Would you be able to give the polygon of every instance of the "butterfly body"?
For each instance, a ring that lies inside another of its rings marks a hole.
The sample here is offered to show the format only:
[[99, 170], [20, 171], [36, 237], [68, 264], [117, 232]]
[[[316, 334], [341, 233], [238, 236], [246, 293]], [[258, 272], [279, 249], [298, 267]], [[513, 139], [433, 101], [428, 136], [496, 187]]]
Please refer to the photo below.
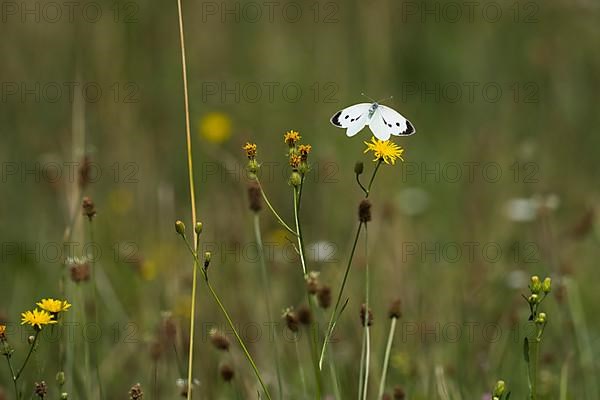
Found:
[[389, 107], [375, 103], [361, 103], [348, 107], [337, 112], [330, 120], [333, 125], [338, 127], [345, 128], [347, 136], [353, 136], [362, 130], [365, 126], [369, 126], [370, 129], [377, 138], [381, 140], [388, 140], [392, 135], [397, 136], [406, 136], [414, 134], [416, 132], [413, 125], [404, 117], [401, 114]]

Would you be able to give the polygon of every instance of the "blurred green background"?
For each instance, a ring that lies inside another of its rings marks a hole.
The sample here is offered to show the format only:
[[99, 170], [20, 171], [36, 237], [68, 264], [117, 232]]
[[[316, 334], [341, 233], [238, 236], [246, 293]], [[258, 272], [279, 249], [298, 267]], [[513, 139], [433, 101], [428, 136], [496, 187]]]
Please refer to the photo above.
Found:
[[[372, 196], [374, 215], [369, 229], [373, 323], [372, 399], [375, 395], [388, 326], [387, 304], [400, 297], [403, 313], [396, 336], [387, 386], [401, 385], [410, 399], [480, 399], [502, 377], [521, 399], [527, 391], [527, 372], [521, 345], [527, 328], [528, 306], [522, 299], [530, 274], [553, 277], [555, 291], [544, 304], [550, 319], [542, 346], [541, 389], [544, 399], [558, 399], [562, 378], [568, 399], [599, 399], [597, 358], [600, 352], [596, 258], [599, 254], [597, 220], [600, 68], [598, 4], [592, 1], [511, 1], [466, 3], [438, 1], [358, 1], [240, 2], [183, 1], [197, 197], [205, 248], [214, 252], [210, 276], [238, 324], [249, 332], [250, 347], [271, 386], [275, 384], [272, 343], [265, 327], [266, 315], [246, 190], [244, 142], [257, 142], [265, 189], [286, 220], [293, 218], [283, 133], [295, 128], [312, 147], [312, 171], [303, 193], [302, 217], [312, 268], [321, 271], [320, 280], [337, 291], [357, 222], [356, 207], [363, 196], [352, 175], [355, 161], [365, 161], [367, 177], [375, 164], [363, 152], [369, 129], [350, 139], [328, 121], [337, 110], [364, 100], [361, 91], [376, 99], [395, 96], [385, 102], [411, 120], [418, 134], [394, 140], [406, 149], [404, 165], [382, 166]], [[149, 397], [177, 397], [179, 372], [173, 349], [162, 349], [157, 362], [151, 352], [166, 312], [176, 321], [179, 358], [186, 359], [191, 262], [172, 225], [177, 218], [190, 222], [180, 50], [176, 2], [75, 2], [72, 15], [64, 3], [3, 1], [0, 34], [0, 157], [2, 161], [0, 318], [8, 324], [18, 360], [26, 353], [26, 330], [18, 327], [20, 313], [43, 297], [58, 297], [64, 257], [85, 255], [89, 232], [82, 216], [75, 223], [70, 251], [62, 250], [65, 229], [83, 194], [93, 197], [98, 213], [94, 225], [98, 256], [101, 338], [98, 342], [105, 398], [125, 398], [130, 385], [140, 381]], [[346, 293], [351, 300], [337, 329], [339, 340], [333, 347], [344, 399], [356, 395], [361, 332], [358, 311], [364, 295], [364, 247], [360, 244]], [[274, 253], [267, 256], [275, 313], [306, 300], [299, 265], [275, 219], [265, 210], [260, 214], [264, 238]], [[201, 284], [197, 317], [199, 327], [195, 373], [200, 386], [198, 398], [232, 398], [234, 392], [217, 377], [222, 358], [205, 337], [211, 325], [225, 328], [224, 321]], [[26, 374], [28, 382], [47, 380], [56, 399], [57, 338], [44, 340]], [[287, 398], [301, 398], [301, 386], [293, 343], [281, 337], [283, 327], [277, 319]], [[92, 303], [92, 285], [67, 282], [66, 294], [74, 306], [67, 318], [81, 324], [83, 310]], [[237, 372], [235, 388], [242, 398], [254, 398], [257, 384], [237, 348], [230, 358]], [[85, 154], [93, 164], [94, 180], [80, 192], [76, 172]], [[74, 398], [85, 398], [83, 374], [76, 369], [66, 380]], [[76, 366], [82, 361], [83, 334], [78, 324], [72, 343]], [[0, 384], [11, 394], [8, 368], [1, 367]], [[300, 344], [310, 386], [309, 353], [304, 340]], [[257, 325], [261, 336], [252, 340]]]

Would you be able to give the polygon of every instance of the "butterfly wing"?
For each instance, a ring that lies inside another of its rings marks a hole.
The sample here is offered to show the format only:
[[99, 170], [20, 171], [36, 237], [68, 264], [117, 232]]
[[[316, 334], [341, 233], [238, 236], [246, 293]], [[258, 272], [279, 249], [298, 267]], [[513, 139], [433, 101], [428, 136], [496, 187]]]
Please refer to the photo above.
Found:
[[342, 128], [346, 128], [346, 135], [350, 137], [355, 135], [364, 128], [364, 127], [368, 122], [368, 114], [371, 104], [367, 103], [360, 103], [341, 110], [334, 114], [330, 120], [333, 125]]
[[416, 131], [411, 123], [398, 112], [386, 106], [380, 105], [375, 111], [368, 125], [375, 136], [376, 137], [381, 140], [389, 140], [391, 135], [400, 136], [406, 136], [414, 134]]

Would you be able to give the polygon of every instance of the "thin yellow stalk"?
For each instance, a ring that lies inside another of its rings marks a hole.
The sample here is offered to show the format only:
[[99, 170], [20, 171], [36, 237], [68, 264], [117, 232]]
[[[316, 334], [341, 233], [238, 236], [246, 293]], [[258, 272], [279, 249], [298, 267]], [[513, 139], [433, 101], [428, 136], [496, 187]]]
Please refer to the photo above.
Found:
[[[190, 122], [186, 59], [183, 20], [182, 5], [181, 0], [177, 0], [179, 24], [179, 30], [181, 51], [182, 71], [184, 97], [187, 156], [190, 196], [190, 200], [192, 219], [192, 226], [195, 226], [197, 221], [195, 195], [195, 191], [193, 173], [193, 166], [191, 136]], [[193, 272], [191, 308], [190, 309], [190, 336], [188, 366], [188, 373], [187, 382], [188, 386], [187, 397], [188, 400], [192, 399], [193, 360], [194, 346], [195, 317], [197, 282], [197, 262], [194, 260]], [[197, 242], [194, 240], [194, 250], [197, 250]]]

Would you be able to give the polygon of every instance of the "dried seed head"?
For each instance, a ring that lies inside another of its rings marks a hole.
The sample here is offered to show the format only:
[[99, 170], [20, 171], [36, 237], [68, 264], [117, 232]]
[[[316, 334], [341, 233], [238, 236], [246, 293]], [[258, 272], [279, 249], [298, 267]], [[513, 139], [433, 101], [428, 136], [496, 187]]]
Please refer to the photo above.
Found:
[[143, 399], [143, 392], [140, 384], [138, 382], [137, 384], [133, 385], [130, 390], [129, 392], [130, 398], [132, 400], [139, 400]]
[[230, 342], [228, 338], [221, 332], [216, 329], [212, 329], [209, 333], [210, 340], [213, 345], [216, 349], [224, 351], [228, 351], [230, 346]]
[[393, 392], [393, 396], [394, 400], [404, 400], [406, 396], [404, 391], [401, 386], [395, 386]]
[[94, 203], [91, 198], [87, 196], [83, 198], [82, 205], [83, 211], [83, 215], [89, 217], [87, 218], [91, 221], [94, 216], [96, 215], [96, 211]]
[[362, 174], [364, 170], [364, 166], [363, 162], [356, 162], [355, 166], [354, 167], [354, 171], [356, 175], [360, 175]]
[[371, 202], [367, 199], [363, 199], [360, 203], [358, 212], [359, 220], [360, 222], [365, 223], [371, 221]]
[[222, 378], [225, 382], [229, 382], [233, 379], [235, 374], [234, 370], [232, 366], [228, 364], [224, 364], [220, 367], [219, 371]]
[[400, 318], [402, 314], [401, 311], [401, 301], [400, 299], [396, 299], [391, 303], [389, 308], [388, 313], [389, 318], [396, 318], [396, 319]]
[[303, 325], [307, 326], [311, 324], [313, 319], [313, 316], [311, 310], [306, 306], [304, 305], [300, 307], [299, 308], [297, 312], [299, 322]]
[[392, 400], [392, 396], [388, 393], [384, 393], [381, 400]]
[[319, 279], [318, 281], [319, 273], [314, 271], [313, 271], [311, 272], [310, 272], [306, 278], [306, 285], [308, 293], [312, 295], [316, 294], [318, 290], [319, 284]]
[[35, 393], [40, 399], [44, 399], [46, 397], [47, 391], [47, 385], [45, 381], [41, 381], [41, 382], [38, 383], [37, 381], [35, 384]]
[[262, 210], [262, 205], [261, 190], [257, 183], [252, 183], [248, 186], [248, 190], [249, 208], [254, 212], [258, 212]]
[[[360, 319], [363, 326], [365, 326], [365, 318], [367, 313], [366, 310], [366, 305], [362, 303], [360, 311]], [[368, 310], [367, 325], [371, 326], [373, 322], [373, 315], [371, 309]]]
[[326, 285], [322, 285], [319, 289], [317, 293], [317, 297], [319, 305], [321, 308], [326, 309], [330, 307], [332, 299], [331, 291], [330, 287]]
[[294, 312], [292, 308], [288, 308], [284, 311], [283, 315], [283, 318], [285, 322], [288, 329], [293, 332], [298, 332], [299, 328], [299, 320], [296, 312]]
[[90, 265], [86, 261], [82, 263], [75, 263], [71, 265], [70, 270], [70, 276], [72, 281], [76, 283], [84, 282], [90, 280]]

